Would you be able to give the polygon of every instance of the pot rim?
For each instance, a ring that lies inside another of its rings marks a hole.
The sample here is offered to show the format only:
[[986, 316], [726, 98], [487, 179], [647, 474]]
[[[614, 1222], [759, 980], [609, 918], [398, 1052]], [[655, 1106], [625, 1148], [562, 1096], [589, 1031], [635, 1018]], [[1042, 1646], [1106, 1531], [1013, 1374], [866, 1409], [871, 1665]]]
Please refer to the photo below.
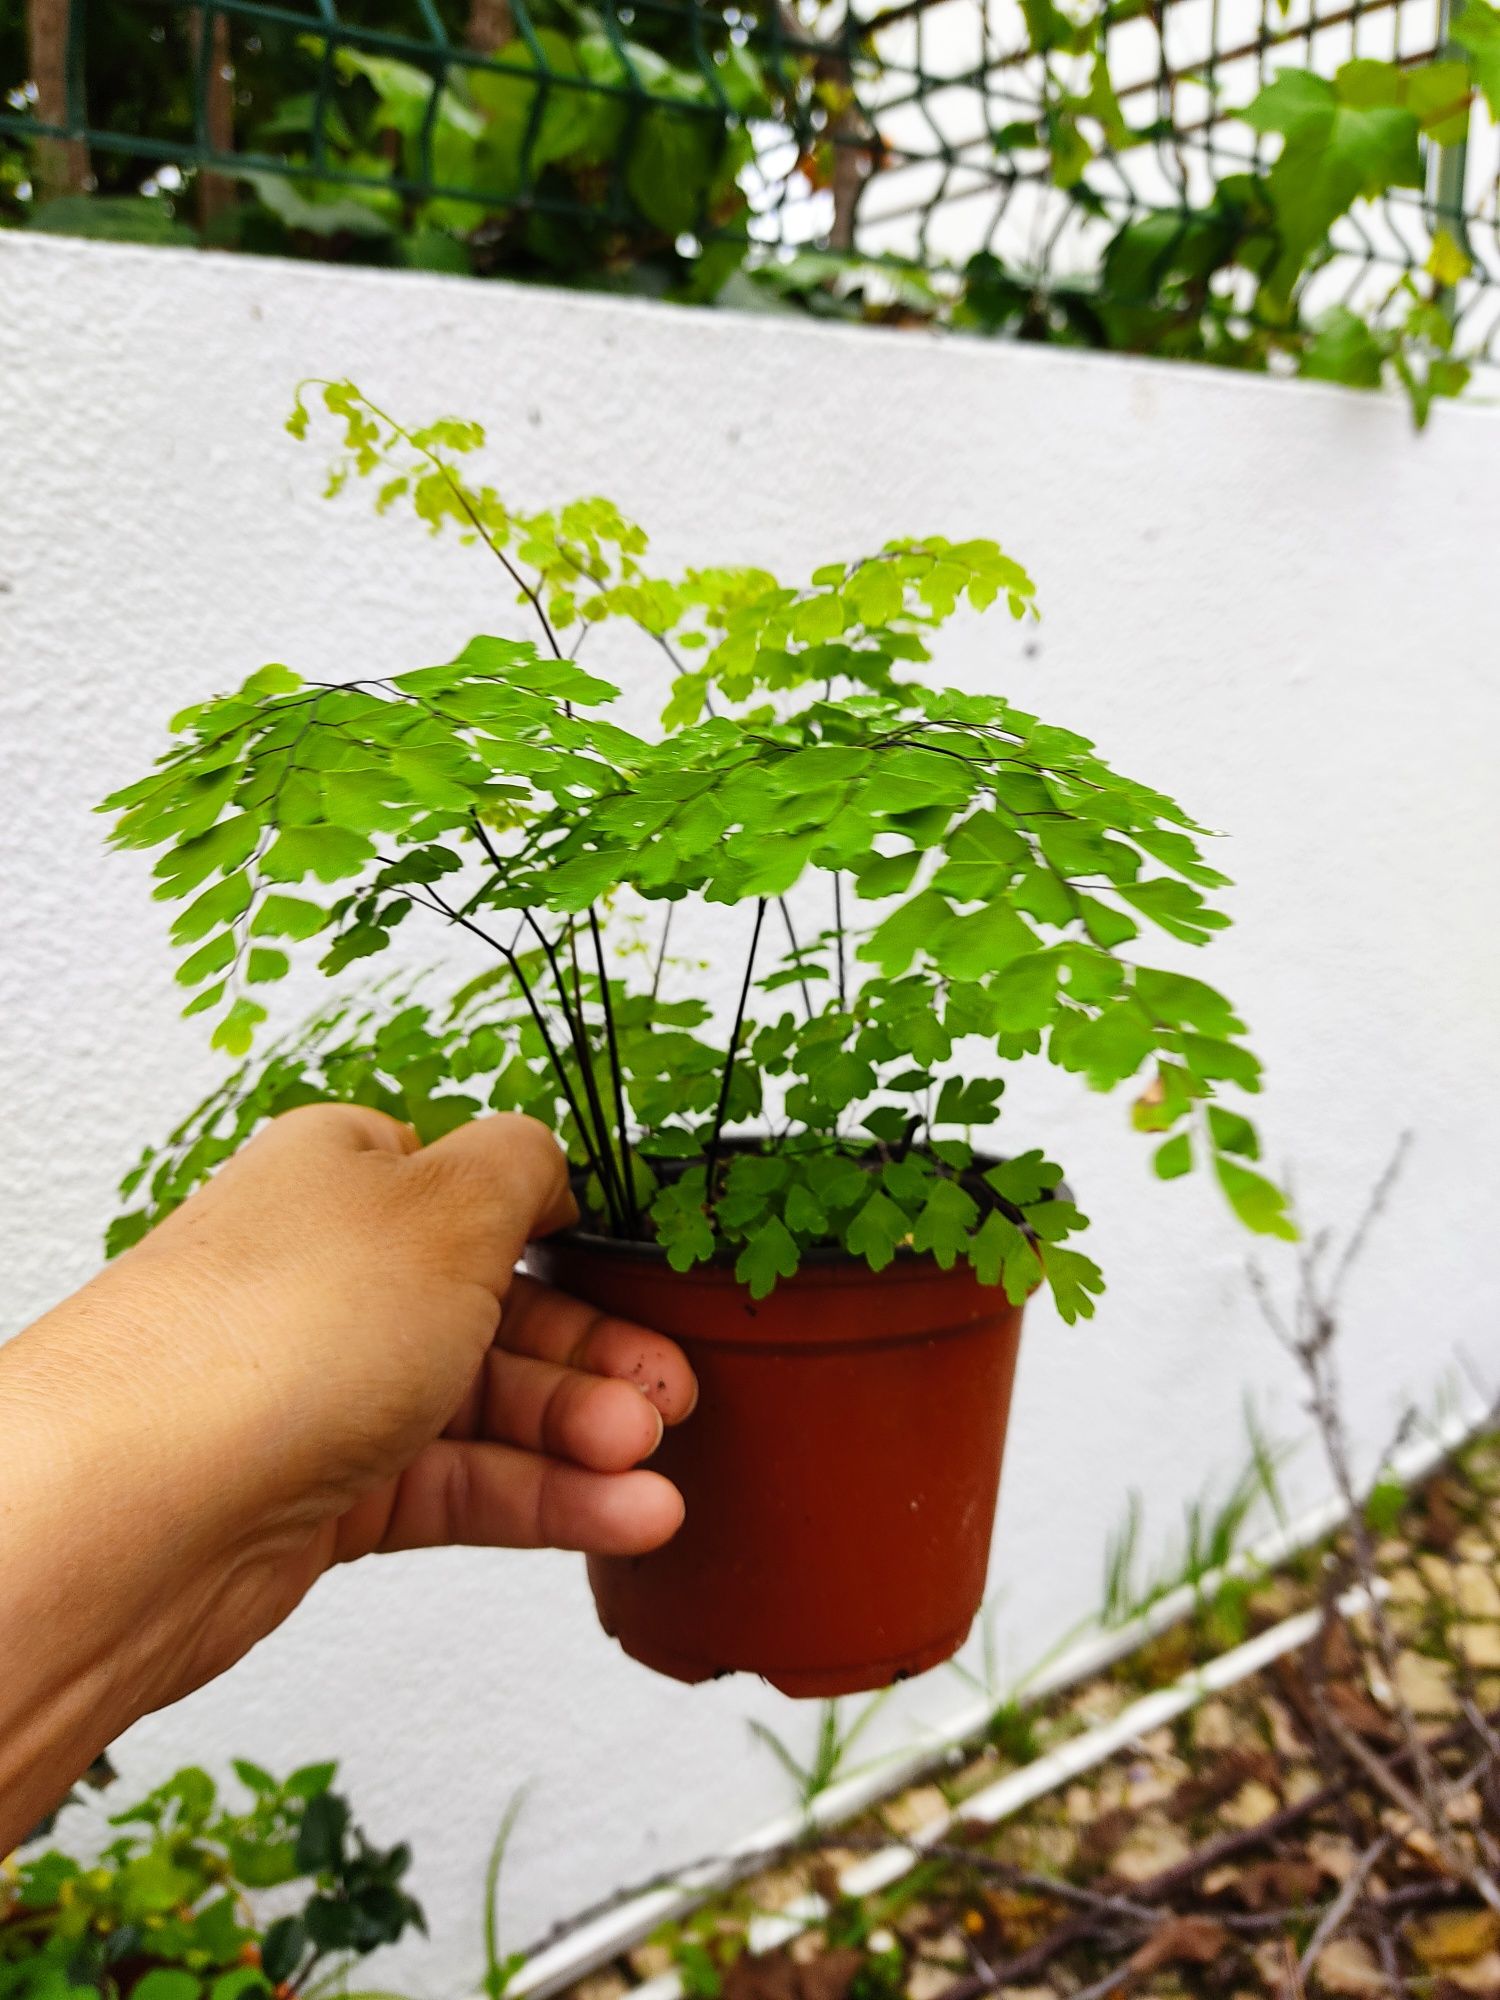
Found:
[[[695, 1274], [713, 1268], [732, 1270], [740, 1253], [732, 1247], [719, 1248], [681, 1273], [669, 1264], [666, 1250], [654, 1239], [617, 1238], [575, 1223], [532, 1240], [538, 1243], [574, 1247], [587, 1254], [620, 1256], [663, 1266], [672, 1277], [690, 1281]], [[838, 1245], [815, 1245], [800, 1250], [799, 1266], [832, 1270], [841, 1267], [876, 1278], [884, 1276], [895, 1266], [919, 1266], [926, 1270], [942, 1270], [931, 1254], [902, 1245], [895, 1250], [892, 1263], [876, 1273], [864, 1258]], [[754, 1141], [749, 1134], [725, 1140], [722, 1151], [749, 1150]], [[973, 1165], [986, 1168], [1002, 1164], [1005, 1156], [991, 1155], [975, 1149]], [[1065, 1180], [1049, 1191], [1049, 1199], [1073, 1200], [1072, 1193]], [[573, 1189], [587, 1177], [587, 1170], [575, 1168], [568, 1177]], [[954, 1271], [967, 1267], [957, 1263]]]
[[[621, 1256], [666, 1267], [671, 1276], [690, 1281], [695, 1273], [711, 1268], [733, 1269], [740, 1253], [732, 1248], [717, 1249], [708, 1256], [681, 1273], [669, 1264], [666, 1251], [658, 1241], [610, 1237], [574, 1224], [533, 1239], [537, 1243], [577, 1248], [591, 1254]], [[832, 1268], [840, 1265], [875, 1276], [866, 1260], [837, 1245], [804, 1247], [800, 1253], [800, 1264]], [[930, 1255], [901, 1245], [894, 1253], [893, 1263], [934, 1263]]]

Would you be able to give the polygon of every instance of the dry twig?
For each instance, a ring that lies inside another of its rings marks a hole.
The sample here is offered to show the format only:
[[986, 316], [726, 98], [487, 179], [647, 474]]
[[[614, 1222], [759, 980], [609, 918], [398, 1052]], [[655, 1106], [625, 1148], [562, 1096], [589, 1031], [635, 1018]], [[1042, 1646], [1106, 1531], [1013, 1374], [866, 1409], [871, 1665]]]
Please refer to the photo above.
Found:
[[[1279, 1307], [1262, 1272], [1251, 1266], [1251, 1285], [1265, 1321], [1304, 1374], [1309, 1404], [1345, 1512], [1344, 1523], [1356, 1572], [1367, 1593], [1370, 1627], [1391, 1710], [1411, 1766], [1414, 1792], [1393, 1779], [1388, 1767], [1332, 1711], [1325, 1711], [1324, 1722], [1343, 1750], [1428, 1833], [1447, 1869], [1468, 1878], [1487, 1905], [1500, 1912], [1500, 1889], [1484, 1867], [1463, 1854], [1447, 1818], [1446, 1786], [1400, 1686], [1398, 1644], [1384, 1605], [1373, 1542], [1356, 1478], [1342, 1404], [1336, 1355], [1340, 1306], [1345, 1286], [1368, 1245], [1374, 1227], [1387, 1208], [1412, 1140], [1403, 1133], [1329, 1277], [1322, 1271], [1332, 1242], [1326, 1231], [1309, 1240], [1299, 1254], [1297, 1291], [1289, 1314]], [[1397, 1438], [1409, 1435], [1414, 1413], [1405, 1414]]]
[[1393, 1836], [1387, 1832], [1366, 1848], [1335, 1899], [1327, 1907], [1300, 1958], [1298, 1969], [1304, 1979], [1314, 1965], [1320, 1952], [1361, 1898], [1369, 1878], [1392, 1844]]

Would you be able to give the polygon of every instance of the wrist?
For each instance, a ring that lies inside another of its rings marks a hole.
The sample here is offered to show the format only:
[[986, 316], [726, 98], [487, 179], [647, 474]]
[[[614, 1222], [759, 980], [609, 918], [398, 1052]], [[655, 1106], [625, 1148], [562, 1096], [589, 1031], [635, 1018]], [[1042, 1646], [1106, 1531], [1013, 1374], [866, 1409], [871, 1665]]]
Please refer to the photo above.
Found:
[[140, 1712], [130, 1696], [139, 1668], [124, 1567], [114, 1546], [109, 1466], [87, 1463], [69, 1413], [56, 1398], [29, 1335], [27, 1352], [19, 1339], [0, 1350], [0, 1577], [0, 1855], [59, 1802], [70, 1774], [81, 1770]]
[[[154, 1552], [142, 1588], [159, 1589], [175, 1555], [207, 1525], [189, 1507], [196, 1425], [184, 1382], [163, 1378], [159, 1316], [107, 1272], [0, 1348], [0, 1421], [9, 1490], [12, 1463], [31, 1505], [55, 1517], [54, 1548], [85, 1533], [102, 1560], [126, 1539], [135, 1554]], [[111, 1591], [124, 1590], [131, 1577], [101, 1578]], [[196, 1482], [197, 1498], [216, 1490]]]
[[281, 1299], [265, 1295], [231, 1316], [213, 1268], [190, 1246], [160, 1246], [149, 1239], [0, 1349], [0, 1406], [50, 1476], [70, 1481], [72, 1507], [86, 1494], [97, 1509], [96, 1526], [128, 1526], [138, 1556], [153, 1552], [152, 1568], [165, 1570], [221, 1560], [252, 1523], [272, 1521], [305, 1493], [307, 1482], [292, 1459], [298, 1428], [278, 1401], [276, 1371], [266, 1366], [252, 1333], [258, 1322], [274, 1325], [287, 1314]]
[[220, 1500], [229, 1482], [193, 1466], [184, 1436], [170, 1437], [167, 1411], [194, 1430], [180, 1401], [147, 1369], [129, 1370], [129, 1342], [118, 1339], [118, 1302], [104, 1295], [108, 1280], [97, 1283], [0, 1348], [0, 1822], [0, 1855], [55, 1806], [71, 1778], [142, 1714], [182, 1693], [215, 1666], [193, 1673], [196, 1638], [215, 1595], [233, 1581], [241, 1562], [226, 1540]]

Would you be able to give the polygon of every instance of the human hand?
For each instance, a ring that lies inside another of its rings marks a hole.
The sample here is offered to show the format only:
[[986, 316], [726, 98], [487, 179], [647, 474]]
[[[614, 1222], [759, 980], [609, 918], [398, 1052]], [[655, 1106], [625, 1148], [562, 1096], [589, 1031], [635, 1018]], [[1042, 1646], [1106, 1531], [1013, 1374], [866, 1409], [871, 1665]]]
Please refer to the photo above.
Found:
[[[687, 1360], [670, 1341], [567, 1299], [513, 1270], [525, 1242], [573, 1219], [564, 1158], [545, 1128], [521, 1116], [485, 1118], [421, 1149], [408, 1129], [372, 1110], [315, 1105], [276, 1120], [185, 1205], [70, 1300], [0, 1350], [0, 1440], [6, 1465], [0, 1531], [8, 1604], [0, 1607], [0, 1662], [12, 1657], [7, 1637], [41, 1630], [28, 1699], [45, 1710], [73, 1664], [60, 1744], [42, 1745], [42, 1793], [17, 1811], [41, 1811], [119, 1728], [224, 1670], [284, 1618], [327, 1567], [368, 1553], [453, 1543], [643, 1552], [668, 1539], [681, 1521], [681, 1500], [665, 1479], [637, 1467], [697, 1397]], [[25, 1671], [0, 1698], [0, 1745], [29, 1734]], [[19, 1777], [0, 1748], [0, 1854]]]

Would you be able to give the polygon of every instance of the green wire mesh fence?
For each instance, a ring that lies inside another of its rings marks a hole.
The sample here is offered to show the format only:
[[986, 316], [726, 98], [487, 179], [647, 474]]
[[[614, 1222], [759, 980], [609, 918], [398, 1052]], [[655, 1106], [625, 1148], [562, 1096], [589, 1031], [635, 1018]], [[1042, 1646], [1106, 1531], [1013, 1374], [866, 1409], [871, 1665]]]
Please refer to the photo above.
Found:
[[[1036, 5], [963, 7], [960, 0], [914, 14], [886, 37], [871, 110], [891, 153], [859, 204], [862, 247], [914, 252], [927, 268], [962, 267], [976, 250], [992, 252], [1007, 268], [1047, 272], [1056, 283], [1095, 270], [1126, 222], [1150, 219], [1135, 237], [1144, 254], [1162, 261], [1212, 207], [1215, 190], [1248, 171], [1263, 172], [1276, 143], [1237, 115], [1285, 69], [1305, 68], [1327, 78], [1352, 61], [1411, 69], [1439, 64], [1447, 49], [1443, 9], [1433, 0], [1166, 0], [1104, 9], [1091, 52], [1108, 83], [1109, 103], [1091, 103], [1093, 78], [1082, 94], [1083, 120], [1093, 114], [1095, 141], [1076, 182], [1062, 186], [1070, 164], [1056, 137], [1059, 105], [1080, 105], [1074, 52], [1045, 46], [1048, 23]], [[1493, 303], [1479, 296], [1500, 273], [1494, 190], [1500, 158], [1494, 125], [1467, 104], [1454, 83], [1455, 112], [1422, 146], [1423, 186], [1390, 186], [1376, 202], [1357, 202], [1331, 227], [1331, 255], [1315, 273], [1313, 307], [1344, 301], [1377, 308], [1400, 275], [1425, 268], [1442, 233], [1471, 267], [1451, 302], [1479, 347], [1494, 339]], [[956, 61], [960, 9], [976, 37], [966, 62]]]
[[[1330, 127], [1326, 173], [1362, 172], [1379, 199], [1344, 199], [1299, 276], [1298, 313], [1347, 304], [1376, 324], [1419, 272], [1468, 354], [1487, 357], [1498, 335], [1497, 136], [1469, 71], [1451, 61], [1445, 0], [1106, 0], [1085, 19], [1050, 0], [901, 0], [860, 13], [832, 0], [326, 0], [36, 0], [0, 24], [0, 220], [219, 245], [663, 289], [707, 299], [752, 273], [770, 290], [832, 299], [857, 279], [867, 306], [889, 318], [961, 308], [972, 322], [1046, 335], [1045, 319], [1086, 340], [1104, 307], [1159, 307], [1167, 278], [1178, 312], [1213, 294], [1222, 334], [1264, 307], [1268, 255], [1244, 249], [1272, 226], [1251, 212], [1291, 125], [1241, 116], [1283, 71], [1353, 72], [1344, 126]], [[1339, 153], [1363, 111], [1421, 120], [1408, 160], [1396, 160], [1394, 126], [1368, 117], [1365, 156]], [[1114, 327], [1101, 344], [1142, 344]]]

